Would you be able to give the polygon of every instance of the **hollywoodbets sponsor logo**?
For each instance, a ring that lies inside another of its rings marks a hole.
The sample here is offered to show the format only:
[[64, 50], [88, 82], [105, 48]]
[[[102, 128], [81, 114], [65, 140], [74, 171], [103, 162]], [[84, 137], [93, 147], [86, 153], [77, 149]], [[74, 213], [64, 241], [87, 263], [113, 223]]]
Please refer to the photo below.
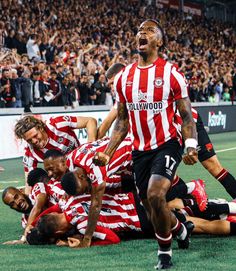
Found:
[[127, 107], [129, 111], [136, 111], [136, 110], [140, 111], [144, 111], [153, 110], [153, 113], [156, 114], [161, 112], [163, 108], [163, 103], [161, 102], [139, 102], [137, 103], [127, 103]]
[[223, 129], [227, 128], [226, 127], [226, 114], [222, 114], [222, 113], [220, 110], [217, 115], [214, 111], [212, 111], [208, 113], [208, 126], [210, 127], [214, 127], [223, 126]]
[[147, 94], [146, 92], [142, 92], [142, 90], [139, 90], [138, 93], [138, 102], [133, 102], [127, 103], [127, 109], [130, 111], [153, 111], [153, 114], [157, 114], [161, 112], [163, 108], [163, 103], [162, 101], [156, 102], [147, 102]]

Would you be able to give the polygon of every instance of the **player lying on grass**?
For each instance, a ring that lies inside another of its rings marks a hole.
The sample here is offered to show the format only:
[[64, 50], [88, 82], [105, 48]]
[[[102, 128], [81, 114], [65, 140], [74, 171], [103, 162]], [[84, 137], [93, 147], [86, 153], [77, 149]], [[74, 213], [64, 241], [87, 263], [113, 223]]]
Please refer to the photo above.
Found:
[[236, 202], [232, 201], [233, 202], [228, 202], [223, 199], [215, 199], [217, 200], [210, 199], [208, 200], [207, 207], [205, 211], [200, 211], [198, 206], [194, 200], [190, 200], [188, 199], [184, 200], [176, 199], [169, 203], [169, 208], [176, 208], [180, 210], [179, 212], [185, 216], [182, 221], [184, 222], [185, 220], [194, 222], [194, 228], [193, 233], [201, 234], [224, 235], [236, 235]]
[[[62, 187], [66, 192], [67, 194], [76, 196], [81, 195], [85, 193], [89, 193], [91, 188], [91, 184], [90, 181], [83, 172], [84, 169], [80, 168], [78, 168], [73, 172], [69, 172], [67, 173], [63, 176], [61, 181]], [[179, 247], [183, 248], [187, 248], [189, 244], [189, 234], [188, 232], [187, 238], [181, 239], [181, 237], [178, 238]], [[178, 230], [180, 229], [176, 230], [178, 236]]]
[[[47, 215], [39, 220], [37, 227], [42, 239], [43, 237], [48, 243], [49, 237], [55, 237], [60, 238], [64, 234], [71, 229], [74, 223], [80, 223], [76, 226], [80, 234], [84, 234], [86, 226], [89, 206], [90, 202], [86, 200], [86, 196], [85, 195], [81, 197], [71, 197], [66, 206], [63, 213], [59, 214], [54, 213]], [[224, 235], [229, 234], [235, 234], [236, 216], [236, 202], [217, 202], [210, 200], [206, 211], [202, 212], [199, 209], [197, 204], [192, 200], [186, 200], [182, 201], [177, 199], [169, 203], [171, 209], [173, 207], [181, 208], [188, 206], [187, 210], [191, 209], [197, 214], [208, 219], [218, 219], [221, 214], [230, 214], [228, 217], [228, 221], [220, 221], [218, 224], [219, 226], [216, 230], [218, 220], [214, 222], [192, 217], [187, 218], [188, 221], [194, 221], [196, 224], [196, 230], [193, 232], [200, 233], [220, 234]], [[93, 238], [99, 239], [99, 233], [103, 233], [102, 238], [106, 238], [101, 242], [93, 240], [92, 244], [97, 245], [110, 244], [119, 242], [119, 240], [114, 233], [122, 231], [122, 226], [124, 222], [121, 217], [116, 216], [119, 227], [118, 230], [115, 225], [112, 214], [115, 200], [118, 195], [113, 198], [111, 195], [105, 195], [103, 199], [103, 206]], [[136, 209], [141, 225], [145, 217], [145, 224], [147, 220], [143, 209], [136, 197], [135, 206], [136, 204]], [[68, 242], [61, 241], [57, 244], [62, 245], [66, 244], [72, 247], [78, 247], [81, 241], [73, 238], [68, 238]], [[34, 231], [32, 238], [29, 234], [29, 242], [32, 244], [43, 243], [34, 238]], [[84, 187], [85, 180], [81, 181], [78, 187], [85, 190], [88, 188], [88, 184]], [[74, 179], [74, 182], [71, 182], [70, 189], [77, 183], [78, 185], [78, 180]], [[143, 229], [143, 232], [150, 232], [149, 226], [145, 226], [148, 230]], [[134, 204], [130, 196], [130, 200], [129, 204]], [[64, 176], [62, 179], [62, 187], [64, 184]], [[187, 228], [191, 227], [191, 224], [187, 224]], [[111, 205], [104, 205], [105, 202]], [[122, 202], [123, 207], [126, 202]], [[114, 228], [110, 228], [111, 224]], [[72, 193], [75, 194], [76, 190]], [[75, 173], [69, 173], [70, 175]], [[185, 201], [185, 206], [183, 204]]]
[[[115, 244], [120, 242], [120, 235], [127, 234], [130, 238], [135, 236], [132, 233], [137, 232], [136, 238], [145, 236], [154, 237], [153, 229], [150, 223], [147, 219], [144, 208], [140, 204], [139, 199], [131, 193], [126, 194], [118, 194], [114, 196], [104, 194], [103, 198], [101, 211], [92, 240], [91, 245], [102, 245]], [[64, 212], [60, 213], [54, 212], [41, 216], [36, 223], [36, 228], [27, 235], [28, 244], [47, 244], [51, 242], [55, 243], [58, 238], [61, 238], [75, 227], [80, 235], [80, 239], [68, 238], [68, 242], [59, 240], [56, 244], [61, 245], [68, 245], [72, 247], [79, 247], [85, 231], [88, 220], [88, 213], [90, 202], [88, 195], [77, 197], [71, 197], [63, 208]], [[185, 224], [190, 234], [193, 227], [192, 223], [189, 222]], [[179, 244], [181, 249], [181, 241]]]
[[[103, 194], [102, 206], [98, 221], [93, 236], [92, 243], [101, 245], [108, 244], [112, 244], [120, 242], [119, 234], [123, 232], [130, 232], [134, 231], [139, 233], [144, 232], [150, 235], [153, 233], [151, 226], [146, 217], [144, 210], [137, 200], [136, 202], [132, 193], [122, 194], [113, 195]], [[82, 236], [84, 236], [88, 221], [88, 214], [91, 202], [88, 194], [83, 196], [75, 197], [70, 197], [67, 202], [63, 207], [63, 213], [57, 213], [54, 212], [40, 217], [37, 223], [38, 232], [46, 239], [53, 238], [53, 237], [57, 239], [62, 237], [75, 226], [78, 232]], [[33, 241], [30, 233], [27, 238], [32, 245]]]
[[[40, 237], [37, 235], [35, 240], [35, 231], [29, 234], [28, 239], [31, 244], [44, 244], [53, 241], [64, 234], [75, 226], [83, 236], [87, 220], [90, 201], [88, 196], [84, 195], [83, 197], [71, 197], [70, 199], [64, 207], [64, 211], [62, 214], [54, 213], [47, 215], [43, 218], [39, 219], [38, 228], [40, 231]], [[127, 226], [126, 222], [131, 221], [128, 228], [130, 231], [134, 225], [132, 225], [132, 219], [127, 220], [117, 215], [118, 211], [114, 217], [112, 214], [117, 211], [114, 207], [115, 205], [121, 212], [122, 209], [119, 209], [119, 204], [124, 208], [124, 206], [136, 206], [136, 211], [140, 221], [143, 232], [148, 233], [152, 232], [146, 217], [142, 206], [140, 206], [139, 201], [135, 201], [131, 193], [127, 195], [116, 195], [118, 196], [105, 195], [103, 200], [104, 202], [100, 216], [101, 217], [100, 226], [96, 228], [93, 243], [99, 245], [118, 243], [120, 241], [116, 234], [116, 231], [120, 232]], [[200, 216], [209, 219], [218, 219], [213, 221], [195, 217], [187, 217], [187, 221], [193, 221], [196, 228], [193, 232], [200, 233], [230, 235], [235, 235], [236, 216], [234, 215], [236, 212], [236, 203], [232, 202], [223, 202], [209, 201], [207, 210], [204, 212], [200, 212], [196, 204], [193, 200], [184, 200], [185, 204], [179, 198], [174, 201], [170, 202], [170, 207], [183, 208], [183, 212], [187, 210]], [[69, 239], [69, 245], [73, 247], [79, 246], [79, 242], [74, 239]], [[228, 214], [227, 220], [219, 220], [219, 215]], [[114, 228], [110, 229], [109, 226], [115, 227], [114, 225], [115, 220], [119, 227], [113, 232]], [[131, 207], [132, 213], [135, 214], [135, 210]], [[55, 235], [50, 233], [55, 231]], [[20, 209], [25, 213], [25, 210]], [[139, 233], [139, 227], [137, 227], [138, 231]], [[191, 223], [187, 226], [190, 227]], [[61, 209], [56, 209], [57, 211]], [[121, 227], [122, 224], [124, 228]]]
[[[38, 168], [31, 171], [28, 176], [27, 179], [28, 184], [32, 187], [31, 192], [29, 195], [24, 194], [22, 191], [14, 187], [10, 187], [6, 188], [3, 192], [2, 197], [3, 202], [11, 208], [19, 212], [23, 213], [22, 218], [22, 226], [25, 230], [24, 231], [24, 235], [25, 237], [27, 233], [30, 229], [32, 223], [40, 213], [49, 207], [55, 205], [58, 201], [64, 197], [65, 191], [62, 190], [61, 186], [56, 184], [50, 186], [50, 181], [48, 182], [49, 178], [46, 171], [40, 168]], [[21, 240], [25, 240], [24, 236]]]

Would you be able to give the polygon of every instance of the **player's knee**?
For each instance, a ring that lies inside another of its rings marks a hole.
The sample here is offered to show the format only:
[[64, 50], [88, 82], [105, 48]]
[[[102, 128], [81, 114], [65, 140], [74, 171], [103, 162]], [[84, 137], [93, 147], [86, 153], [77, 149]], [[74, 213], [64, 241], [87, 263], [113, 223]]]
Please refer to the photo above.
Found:
[[152, 207], [159, 208], [164, 205], [166, 201], [165, 198], [165, 191], [160, 189], [161, 190], [149, 189], [147, 193], [147, 196], [149, 203]]

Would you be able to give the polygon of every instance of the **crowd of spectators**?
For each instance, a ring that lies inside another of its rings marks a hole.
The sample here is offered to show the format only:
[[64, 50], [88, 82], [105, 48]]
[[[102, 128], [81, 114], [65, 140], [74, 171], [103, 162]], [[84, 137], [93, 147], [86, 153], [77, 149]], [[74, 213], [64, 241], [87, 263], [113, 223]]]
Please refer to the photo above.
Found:
[[0, 62], [1, 70], [0, 93], [0, 107], [25, 107], [27, 111], [30, 106], [66, 106], [113, 104], [114, 96], [110, 83], [106, 81], [105, 74], [106, 69], [114, 62], [131, 63], [137, 59], [137, 52], [135, 42], [137, 27], [145, 18], [154, 18], [159, 20], [166, 32], [167, 44], [161, 55], [170, 61], [179, 65], [180, 69], [185, 75], [190, 84], [190, 97], [193, 102], [209, 101], [214, 102], [233, 99], [236, 88], [235, 48], [236, 38], [234, 27], [228, 24], [188, 14], [182, 14], [175, 10], [158, 9], [144, 1], [130, 0], [90, 0], [86, 1], [66, 0], [55, 1], [51, 0], [32, 1], [28, 0], [1, 0], [0, 5]]

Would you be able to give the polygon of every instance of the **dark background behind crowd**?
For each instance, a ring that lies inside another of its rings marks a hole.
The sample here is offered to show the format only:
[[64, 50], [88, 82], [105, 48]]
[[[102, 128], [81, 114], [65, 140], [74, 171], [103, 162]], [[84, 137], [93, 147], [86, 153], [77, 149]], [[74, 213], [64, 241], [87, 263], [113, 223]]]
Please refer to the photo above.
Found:
[[119, 0], [115, 1], [107, 0], [86, 1], [66, 0], [62, 1], [43, 0], [39, 1], [21, 0], [1, 0], [0, 5], [0, 64], [1, 68], [0, 91], [0, 107], [25, 107], [27, 112], [31, 106], [70, 106], [75, 107], [79, 105], [112, 105], [114, 101], [114, 95], [111, 84], [105, 77], [105, 72], [109, 66], [115, 62], [126, 64], [133, 62], [137, 59], [137, 52], [135, 42], [137, 27], [145, 18], [154, 18], [159, 20], [165, 30], [167, 39], [167, 46], [161, 54], [164, 58], [179, 65], [181, 71], [185, 74], [190, 86], [190, 98], [192, 102], [199, 102], [208, 101], [214, 103], [221, 101], [229, 101], [234, 99], [236, 88], [236, 79], [235, 52], [236, 38], [234, 26], [226, 23], [188, 14], [182, 14], [175, 10], [159, 9], [152, 5], [147, 4], [152, 1]]

